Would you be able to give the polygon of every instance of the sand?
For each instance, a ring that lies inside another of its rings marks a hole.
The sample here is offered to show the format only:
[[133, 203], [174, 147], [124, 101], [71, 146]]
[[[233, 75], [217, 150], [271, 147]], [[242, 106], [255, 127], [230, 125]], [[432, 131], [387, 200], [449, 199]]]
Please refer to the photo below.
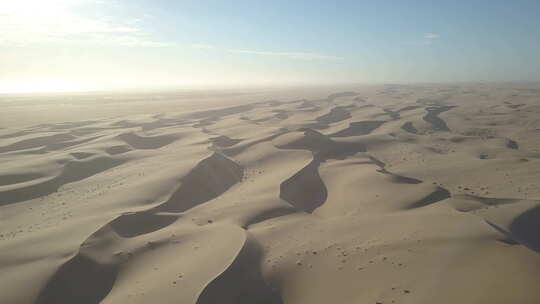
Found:
[[11, 96], [0, 98], [0, 303], [70, 303], [295, 304], [340, 303], [540, 303], [540, 109], [540, 84], [427, 84], [423, 85], [382, 85], [323, 88], [172, 92], [109, 93]]

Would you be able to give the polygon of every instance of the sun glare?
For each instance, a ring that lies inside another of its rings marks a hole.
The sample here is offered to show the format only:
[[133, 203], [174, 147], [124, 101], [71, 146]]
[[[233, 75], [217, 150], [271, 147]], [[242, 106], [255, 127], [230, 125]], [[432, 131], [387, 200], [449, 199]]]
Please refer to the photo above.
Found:
[[49, 1], [37, 0], [20, 0], [18, 1], [7, 1], [1, 5], [0, 12], [7, 14], [41, 15], [48, 14], [55, 14], [58, 10], [62, 10], [71, 4], [72, 1], [50, 0]]

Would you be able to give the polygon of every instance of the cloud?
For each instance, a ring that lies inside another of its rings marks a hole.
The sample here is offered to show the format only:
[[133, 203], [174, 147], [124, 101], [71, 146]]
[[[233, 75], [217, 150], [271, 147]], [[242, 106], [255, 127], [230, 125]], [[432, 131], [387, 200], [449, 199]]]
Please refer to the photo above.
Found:
[[198, 49], [216, 49], [217, 47], [213, 45], [205, 44], [191, 44], [190, 47]]
[[409, 41], [402, 42], [402, 44], [408, 45], [421, 46], [428, 46], [433, 44], [435, 40], [440, 38], [441, 37], [440, 34], [432, 33], [425, 33], [423, 36], [424, 39], [421, 40]]
[[437, 39], [441, 37], [439, 34], [433, 33], [426, 33], [425, 35], [424, 33], [424, 38], [427, 39]]
[[343, 57], [321, 54], [317, 53], [295, 52], [282, 52], [262, 51], [239, 49], [230, 49], [227, 51], [234, 53], [238, 53], [255, 55], [268, 56], [281, 57], [293, 59], [304, 60], [340, 60], [344, 59]]
[[11, 46], [25, 46], [35, 44], [90, 44], [126, 46], [139, 46], [148, 47], [165, 46], [169, 44], [151, 40], [148, 36], [137, 24], [142, 20], [135, 18], [128, 18], [124, 20], [107, 16], [96, 17], [79, 14], [79, 7], [91, 5], [103, 9], [106, 2], [98, 0], [19, 0], [3, 3], [0, 7], [0, 45]]
[[431, 45], [434, 43], [430, 40], [425, 40], [423, 41], [407, 41], [403, 42], [403, 44], [407, 45], [424, 46]]
[[308, 52], [284, 52], [266, 51], [243, 49], [235, 49], [225, 48], [210, 44], [190, 44], [189, 46], [196, 49], [213, 49], [227, 52], [232, 53], [254, 55], [263, 56], [267, 56], [280, 57], [298, 60], [305, 60], [309, 61], [316, 60], [341, 60], [345, 58], [337, 56]]

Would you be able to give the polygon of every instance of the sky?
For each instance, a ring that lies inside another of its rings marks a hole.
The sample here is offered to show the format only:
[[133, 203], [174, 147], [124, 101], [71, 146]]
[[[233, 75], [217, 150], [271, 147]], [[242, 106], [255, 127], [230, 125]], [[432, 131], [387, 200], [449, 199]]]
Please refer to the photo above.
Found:
[[540, 81], [540, 1], [464, 0], [367, 1], [339, 0], [333, 1], [319, 0], [237, 0], [18, 0], [0, 0], [0, 93], [101, 90], [132, 88], [180, 88], [264, 86], [329, 85], [344, 83], [382, 83], [500, 81]]

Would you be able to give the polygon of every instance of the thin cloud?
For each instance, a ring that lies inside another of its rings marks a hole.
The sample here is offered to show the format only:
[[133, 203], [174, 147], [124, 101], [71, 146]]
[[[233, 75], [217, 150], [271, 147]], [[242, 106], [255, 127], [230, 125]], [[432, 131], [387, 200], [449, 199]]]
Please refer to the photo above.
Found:
[[340, 60], [344, 59], [343, 57], [318, 53], [306, 52], [284, 52], [266, 51], [243, 49], [230, 49], [224, 48], [210, 44], [190, 44], [189, 47], [197, 49], [214, 49], [231, 53], [244, 54], [261, 56], [265, 56], [280, 57], [298, 60], [304, 60], [308, 61], [317, 60]]
[[426, 41], [406, 41], [402, 43], [406, 45], [424, 46], [432, 45], [433, 43], [433, 42], [429, 40], [424, 40]]
[[425, 35], [424, 33], [424, 38], [427, 39], [439, 39], [441, 37], [440, 34], [432, 33], [426, 33]]
[[198, 49], [216, 49], [217, 47], [213, 45], [207, 44], [191, 44], [190, 47]]
[[229, 49], [228, 52], [235, 53], [247, 54], [256, 55], [266, 56], [281, 57], [300, 60], [341, 60], [345, 58], [336, 56], [317, 53], [301, 52], [284, 52], [262, 51], [253, 50], [237, 49]]
[[424, 39], [421, 40], [409, 41], [402, 42], [402, 44], [406, 45], [423, 46], [429, 46], [433, 44], [435, 40], [439, 39], [441, 36], [440, 34], [434, 33], [425, 33], [423, 36]]

